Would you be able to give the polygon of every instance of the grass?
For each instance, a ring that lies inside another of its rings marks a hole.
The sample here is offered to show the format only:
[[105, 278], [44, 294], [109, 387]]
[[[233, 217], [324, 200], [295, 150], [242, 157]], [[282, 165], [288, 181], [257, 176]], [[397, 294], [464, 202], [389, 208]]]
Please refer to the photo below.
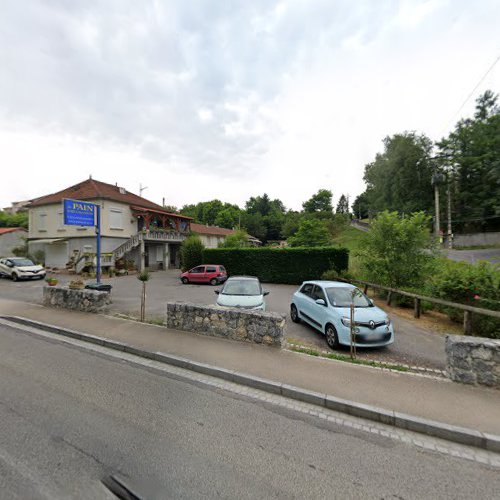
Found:
[[403, 372], [407, 372], [410, 370], [407, 367], [395, 364], [382, 363], [377, 361], [371, 360], [357, 359], [359, 358], [353, 359], [349, 356], [347, 356], [335, 353], [331, 353], [325, 354], [310, 348], [294, 347], [289, 348], [291, 351], [309, 355], [312, 356], [330, 359], [346, 362], [354, 364], [374, 367], [379, 368], [383, 368]]
[[365, 236], [365, 233], [351, 226], [348, 226], [336, 237], [333, 240], [334, 243], [349, 249], [351, 253], [354, 253], [362, 248], [363, 241]]

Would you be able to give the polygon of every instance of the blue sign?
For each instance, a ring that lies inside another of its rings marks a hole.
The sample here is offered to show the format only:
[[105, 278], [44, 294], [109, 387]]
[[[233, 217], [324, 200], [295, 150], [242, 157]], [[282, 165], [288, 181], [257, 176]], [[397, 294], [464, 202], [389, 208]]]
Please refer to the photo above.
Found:
[[76, 200], [64, 199], [63, 203], [64, 225], [91, 226], [95, 226], [96, 224], [95, 215], [97, 210], [95, 204]]

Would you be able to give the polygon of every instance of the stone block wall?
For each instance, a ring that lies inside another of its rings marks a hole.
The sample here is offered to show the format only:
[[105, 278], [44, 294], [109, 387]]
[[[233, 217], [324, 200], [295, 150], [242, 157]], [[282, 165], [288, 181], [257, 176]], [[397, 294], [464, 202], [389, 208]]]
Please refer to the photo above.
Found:
[[230, 339], [281, 347], [284, 341], [285, 317], [279, 314], [272, 312], [253, 311], [232, 309], [226, 309], [215, 306], [176, 302], [167, 302], [166, 323], [168, 328], [195, 332], [206, 335], [229, 338]]
[[109, 311], [109, 307], [112, 302], [110, 294], [106, 292], [85, 289], [79, 290], [70, 289], [63, 286], [45, 286], [43, 290], [43, 305], [48, 307], [61, 308], [94, 313], [105, 313]]
[[453, 381], [469, 384], [477, 384], [500, 388], [500, 340], [496, 340], [477, 337], [453, 335], [447, 335], [445, 347], [447, 362], [447, 374]]

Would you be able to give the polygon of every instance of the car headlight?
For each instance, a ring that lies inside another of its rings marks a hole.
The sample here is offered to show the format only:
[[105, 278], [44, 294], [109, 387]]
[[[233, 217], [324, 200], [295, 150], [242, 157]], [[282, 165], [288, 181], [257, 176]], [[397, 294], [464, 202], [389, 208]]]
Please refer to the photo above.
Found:
[[342, 317], [341, 320], [342, 324], [347, 327], [350, 327], [351, 325], [351, 323], [350, 318], [346, 317]]
[[384, 322], [384, 325], [389, 326], [391, 323], [391, 321], [389, 317], [387, 317]]

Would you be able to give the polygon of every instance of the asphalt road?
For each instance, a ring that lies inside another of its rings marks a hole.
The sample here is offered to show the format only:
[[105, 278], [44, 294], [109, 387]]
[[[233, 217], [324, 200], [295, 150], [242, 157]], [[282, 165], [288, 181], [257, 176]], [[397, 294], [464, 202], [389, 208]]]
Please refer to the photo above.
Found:
[[459, 250], [443, 250], [443, 251], [449, 259], [457, 261], [465, 261], [470, 263], [474, 263], [482, 260], [497, 264], [500, 263], [500, 248], [491, 248], [489, 249]]
[[118, 473], [135, 483], [143, 483], [157, 492], [157, 498], [439, 498], [498, 498], [500, 479], [498, 472], [474, 462], [426, 451], [383, 437], [354, 430], [266, 403], [260, 403], [165, 375], [77, 347], [0, 326], [0, 498], [43, 498], [111, 498], [99, 481], [109, 473]]
[[[358, 349], [358, 357], [373, 359], [439, 369], [445, 368], [444, 336], [425, 329], [417, 323], [392, 314], [396, 332], [396, 342], [389, 347], [376, 349]], [[215, 288], [209, 285], [184, 285], [178, 280], [179, 270], [168, 270], [170, 271], [152, 273], [147, 286], [147, 305], [146, 310], [148, 318], [160, 321], [164, 318], [165, 302], [175, 300], [214, 305], [216, 297], [214, 293]], [[289, 320], [290, 299], [298, 286], [288, 285], [265, 284], [264, 288], [270, 291], [267, 301], [267, 310], [285, 314], [287, 318], [287, 338], [301, 344], [328, 351], [324, 336], [308, 325], [302, 324], [295, 324]], [[105, 279], [106, 283], [112, 283], [113, 312], [139, 317], [141, 284], [134, 275], [117, 278]], [[8, 279], [0, 279], [0, 298], [36, 303], [41, 303], [44, 281], [20, 282], [15, 283]], [[59, 275], [62, 284], [72, 278], [66, 275]], [[348, 348], [339, 347], [338, 352], [348, 355]]]

